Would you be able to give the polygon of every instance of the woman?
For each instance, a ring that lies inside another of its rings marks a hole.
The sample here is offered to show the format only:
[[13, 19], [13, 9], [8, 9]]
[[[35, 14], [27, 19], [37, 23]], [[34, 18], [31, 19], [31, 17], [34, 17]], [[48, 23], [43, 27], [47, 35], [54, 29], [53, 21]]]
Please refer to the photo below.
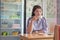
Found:
[[27, 27], [27, 33], [33, 33], [37, 32], [42, 33], [46, 33], [47, 31], [47, 26], [45, 17], [43, 17], [42, 10], [42, 9], [39, 5], [35, 5], [33, 8], [32, 13], [32, 18], [31, 16], [28, 20]]

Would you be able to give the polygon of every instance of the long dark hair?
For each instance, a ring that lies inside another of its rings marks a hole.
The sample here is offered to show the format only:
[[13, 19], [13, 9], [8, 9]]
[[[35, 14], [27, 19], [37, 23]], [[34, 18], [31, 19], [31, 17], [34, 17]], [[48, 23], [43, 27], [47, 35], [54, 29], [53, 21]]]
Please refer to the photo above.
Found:
[[34, 12], [37, 8], [42, 9], [41, 6], [37, 5], [35, 5], [32, 10], [32, 17], [35, 16]]

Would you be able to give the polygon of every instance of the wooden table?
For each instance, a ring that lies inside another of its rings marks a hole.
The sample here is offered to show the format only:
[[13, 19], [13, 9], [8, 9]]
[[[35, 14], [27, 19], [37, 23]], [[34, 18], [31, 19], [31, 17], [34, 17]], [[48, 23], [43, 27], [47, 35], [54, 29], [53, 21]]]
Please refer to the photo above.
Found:
[[44, 35], [40, 34], [23, 34], [25, 35], [20, 35], [20, 40], [53, 40], [54, 38], [54, 36], [52, 35], [48, 35], [42, 34]]

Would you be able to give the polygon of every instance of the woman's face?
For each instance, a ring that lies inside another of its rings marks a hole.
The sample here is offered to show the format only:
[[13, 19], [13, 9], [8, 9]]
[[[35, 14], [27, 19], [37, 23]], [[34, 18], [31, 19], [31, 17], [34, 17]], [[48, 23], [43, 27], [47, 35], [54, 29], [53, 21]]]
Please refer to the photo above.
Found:
[[35, 16], [39, 16], [37, 17], [41, 16], [42, 12], [42, 9], [37, 8], [34, 12]]

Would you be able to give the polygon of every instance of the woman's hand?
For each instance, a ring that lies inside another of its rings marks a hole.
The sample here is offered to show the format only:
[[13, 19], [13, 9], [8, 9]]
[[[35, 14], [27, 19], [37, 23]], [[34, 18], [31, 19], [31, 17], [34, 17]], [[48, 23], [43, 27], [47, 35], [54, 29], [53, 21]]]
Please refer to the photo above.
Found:
[[39, 30], [41, 31], [37, 31], [40, 33], [44, 33], [43, 30]]
[[35, 15], [30, 21], [28, 27], [27, 26], [27, 31], [28, 33], [32, 33], [33, 26], [32, 26], [35, 20], [36, 21], [38, 19]]
[[32, 16], [34, 17], [30, 20], [33, 22], [37, 20], [39, 18], [35, 16]]

